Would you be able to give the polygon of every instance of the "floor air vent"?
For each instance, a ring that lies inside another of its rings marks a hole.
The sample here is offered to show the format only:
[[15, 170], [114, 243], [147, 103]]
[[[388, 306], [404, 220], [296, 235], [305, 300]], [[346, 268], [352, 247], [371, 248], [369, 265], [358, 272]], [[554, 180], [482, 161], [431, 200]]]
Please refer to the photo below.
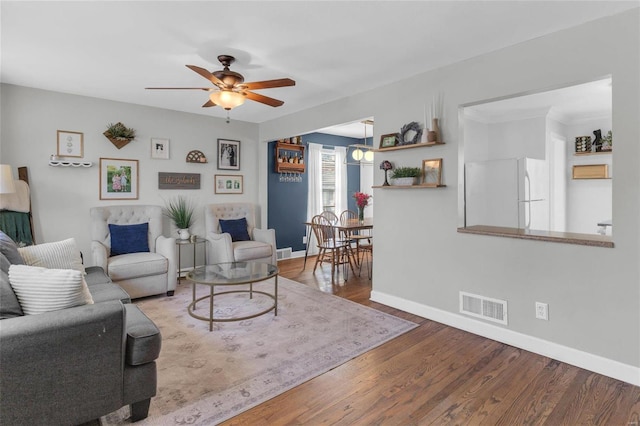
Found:
[[277, 260], [292, 258], [292, 248], [290, 247], [282, 249], [277, 249]]
[[460, 292], [460, 312], [472, 316], [507, 325], [507, 302], [503, 300], [495, 299], [463, 292]]

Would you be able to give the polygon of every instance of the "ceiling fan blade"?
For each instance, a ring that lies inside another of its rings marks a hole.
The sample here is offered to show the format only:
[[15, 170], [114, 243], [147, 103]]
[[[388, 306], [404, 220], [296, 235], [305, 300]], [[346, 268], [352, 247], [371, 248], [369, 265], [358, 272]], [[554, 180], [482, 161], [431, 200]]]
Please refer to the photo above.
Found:
[[203, 103], [202, 107], [212, 107], [216, 106], [216, 104], [210, 100], [209, 100], [204, 104]]
[[187, 67], [210, 81], [214, 84], [218, 86], [224, 87], [225, 85], [223, 82], [210, 72], [207, 70], [203, 68], [192, 65], [186, 65], [186, 68]]
[[248, 99], [268, 105], [274, 107], [278, 107], [284, 104], [284, 102], [279, 100], [261, 95], [247, 90], [243, 92]]
[[208, 91], [212, 89], [210, 88], [190, 87], [147, 87], [144, 89], [149, 90], [201, 90]]
[[250, 90], [264, 89], [282, 87], [293, 86], [296, 84], [294, 80], [287, 78], [282, 78], [284, 79], [279, 79], [263, 81], [244, 83], [241, 85]]

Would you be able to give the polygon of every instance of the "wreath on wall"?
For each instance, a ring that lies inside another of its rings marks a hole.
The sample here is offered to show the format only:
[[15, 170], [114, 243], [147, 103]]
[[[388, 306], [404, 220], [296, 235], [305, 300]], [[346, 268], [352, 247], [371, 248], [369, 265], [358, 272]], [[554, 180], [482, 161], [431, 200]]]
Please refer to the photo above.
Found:
[[418, 143], [421, 139], [422, 133], [423, 131], [419, 124], [416, 121], [406, 124], [401, 128], [400, 134], [400, 138], [399, 145], [410, 145]]

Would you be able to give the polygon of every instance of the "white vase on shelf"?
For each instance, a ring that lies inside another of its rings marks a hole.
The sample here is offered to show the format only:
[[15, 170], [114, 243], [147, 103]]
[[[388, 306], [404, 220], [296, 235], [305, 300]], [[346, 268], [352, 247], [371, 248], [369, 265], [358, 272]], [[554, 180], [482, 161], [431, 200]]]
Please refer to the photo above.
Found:
[[190, 233], [188, 228], [184, 229], [180, 229], [177, 231], [181, 240], [188, 240], [190, 237]]

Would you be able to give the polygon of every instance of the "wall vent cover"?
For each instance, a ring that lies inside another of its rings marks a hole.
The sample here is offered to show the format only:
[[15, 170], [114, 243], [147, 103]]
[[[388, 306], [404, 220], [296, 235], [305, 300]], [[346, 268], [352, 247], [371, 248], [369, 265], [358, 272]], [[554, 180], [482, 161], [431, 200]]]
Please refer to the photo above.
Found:
[[292, 248], [290, 247], [282, 249], [277, 249], [277, 260], [292, 258]]
[[487, 297], [464, 292], [460, 292], [460, 312], [472, 316], [495, 322], [502, 324], [507, 325], [507, 301]]

